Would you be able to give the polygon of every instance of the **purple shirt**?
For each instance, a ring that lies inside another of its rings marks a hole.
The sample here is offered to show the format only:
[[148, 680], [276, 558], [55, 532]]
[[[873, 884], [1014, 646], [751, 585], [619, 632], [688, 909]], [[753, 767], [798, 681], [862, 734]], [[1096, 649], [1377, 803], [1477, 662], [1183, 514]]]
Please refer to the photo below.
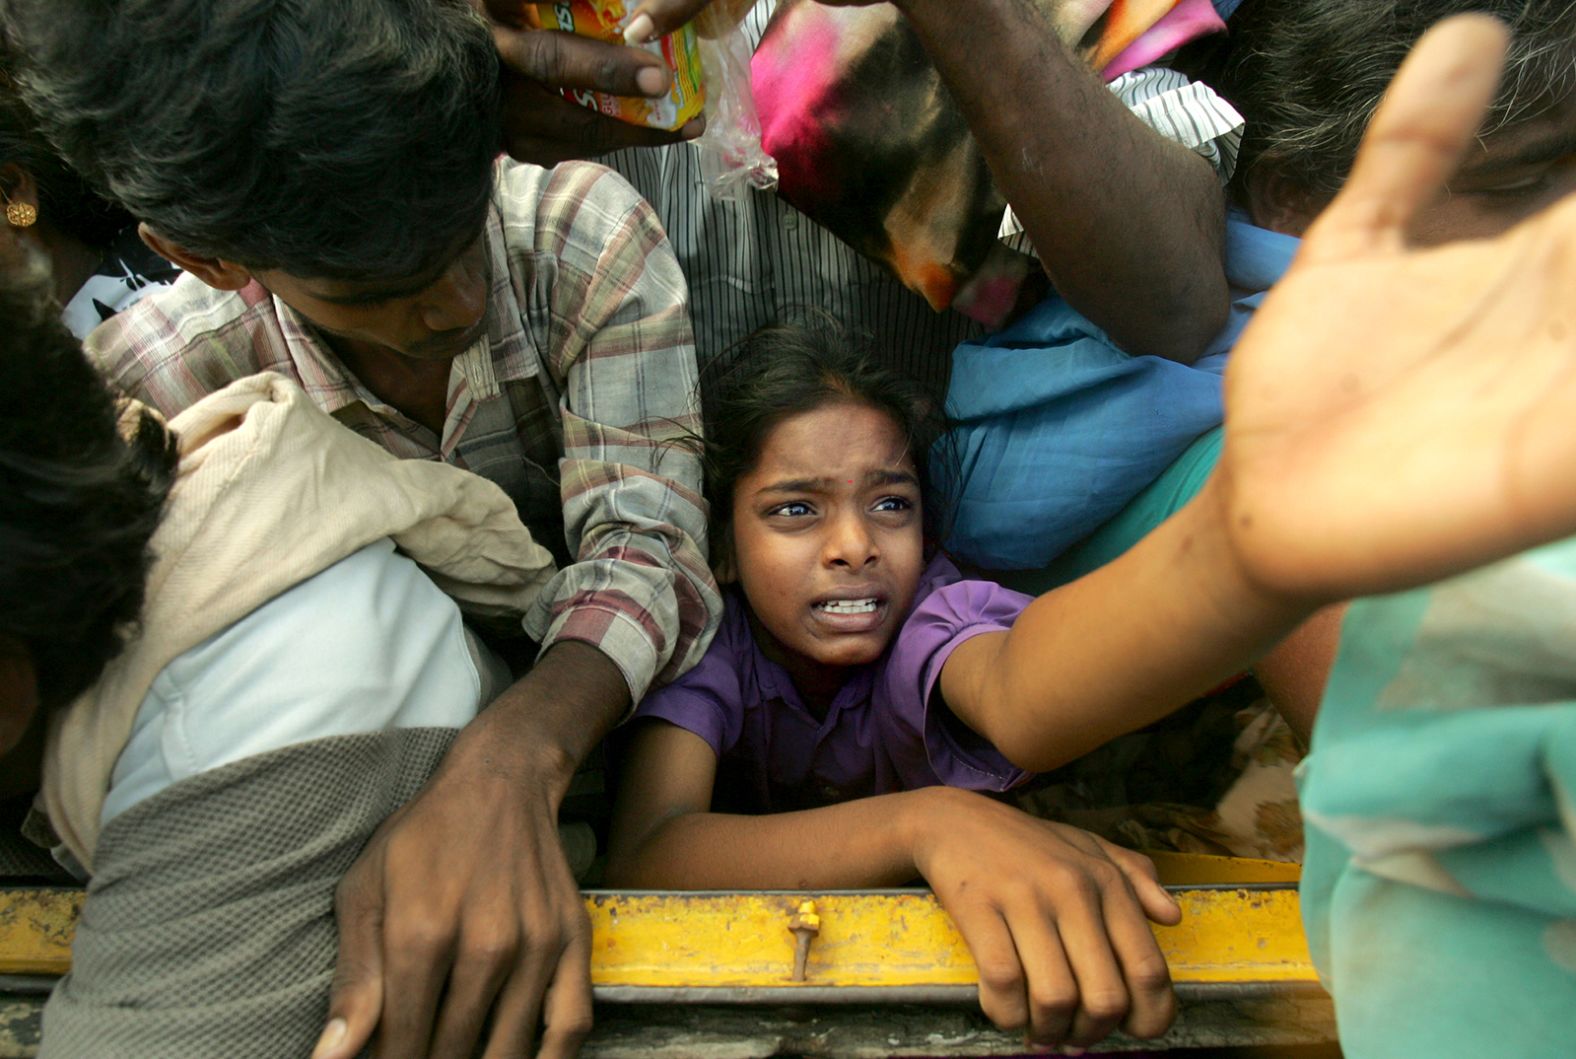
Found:
[[934, 785], [1003, 792], [1029, 777], [953, 716], [935, 692], [943, 664], [957, 646], [977, 634], [1008, 629], [1031, 598], [986, 581], [966, 581], [946, 558], [938, 556], [923, 573], [914, 606], [882, 659], [852, 670], [821, 721], [805, 707], [786, 670], [763, 654], [753, 638], [742, 593], [730, 589], [720, 630], [701, 662], [677, 681], [650, 694], [639, 706], [636, 717], [661, 719], [696, 734], [710, 745], [720, 759], [713, 806], [730, 811], [771, 812], [813, 807], [867, 796]]

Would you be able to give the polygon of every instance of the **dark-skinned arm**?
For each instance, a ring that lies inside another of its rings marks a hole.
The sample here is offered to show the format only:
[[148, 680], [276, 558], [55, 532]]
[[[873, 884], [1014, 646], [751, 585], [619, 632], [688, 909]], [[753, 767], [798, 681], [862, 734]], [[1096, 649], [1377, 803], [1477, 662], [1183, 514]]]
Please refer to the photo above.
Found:
[[[892, 0], [909, 21], [957, 101], [1003, 195], [1012, 206], [1057, 291], [1129, 353], [1192, 362], [1227, 318], [1228, 291], [1223, 268], [1224, 196], [1213, 167], [1194, 151], [1163, 138], [1129, 110], [1057, 36], [1050, 18], [1034, 0]], [[707, 0], [650, 0], [642, 6], [659, 34], [683, 24], [705, 7]], [[868, 6], [869, 0], [821, 0], [832, 6]]]
[[313, 1059], [356, 1056], [376, 1032], [380, 1059], [470, 1055], [493, 1012], [485, 1059], [530, 1055], [573, 1056], [590, 1028], [592, 1010], [589, 984], [590, 928], [557, 834], [557, 814], [575, 769], [629, 708], [629, 689], [620, 669], [593, 647], [569, 640], [550, 648], [533, 669], [465, 728], [422, 793], [384, 823], [339, 887], [335, 902], [341, 937], [327, 1029]]
[[998, 185], [1031, 239], [1046, 272], [1063, 298], [1104, 330], [1128, 353], [1192, 362], [1224, 323], [1229, 299], [1223, 267], [1224, 197], [1212, 165], [1192, 150], [1163, 138], [1129, 110], [1052, 32], [1042, 9], [1032, 0], [898, 0], [962, 110]]

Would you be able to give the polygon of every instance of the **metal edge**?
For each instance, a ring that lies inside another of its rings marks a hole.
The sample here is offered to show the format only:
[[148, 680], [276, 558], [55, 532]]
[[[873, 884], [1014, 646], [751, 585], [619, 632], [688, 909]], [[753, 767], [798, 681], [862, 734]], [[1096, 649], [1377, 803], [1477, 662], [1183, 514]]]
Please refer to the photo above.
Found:
[[[668, 1004], [686, 1006], [899, 1005], [977, 1006], [978, 988], [972, 985], [908, 986], [824, 986], [808, 985], [772, 987], [659, 987], [600, 986], [592, 988], [595, 1001], [618, 1005]], [[1290, 998], [1321, 998], [1328, 994], [1314, 981], [1238, 983], [1189, 983], [1176, 986], [1177, 999], [1185, 1004]]]

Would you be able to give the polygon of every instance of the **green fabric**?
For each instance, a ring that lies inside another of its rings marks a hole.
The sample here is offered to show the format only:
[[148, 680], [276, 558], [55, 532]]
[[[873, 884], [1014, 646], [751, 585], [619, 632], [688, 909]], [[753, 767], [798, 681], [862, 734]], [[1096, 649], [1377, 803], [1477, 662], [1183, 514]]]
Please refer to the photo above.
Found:
[[1576, 742], [1576, 542], [1567, 540], [1432, 588], [1354, 603], [1343, 625], [1341, 645], [1300, 782], [1308, 840], [1301, 901], [1312, 954], [1335, 998], [1344, 1051], [1350, 1059], [1415, 1055], [1438, 1059], [1568, 1057], [1576, 1037]]

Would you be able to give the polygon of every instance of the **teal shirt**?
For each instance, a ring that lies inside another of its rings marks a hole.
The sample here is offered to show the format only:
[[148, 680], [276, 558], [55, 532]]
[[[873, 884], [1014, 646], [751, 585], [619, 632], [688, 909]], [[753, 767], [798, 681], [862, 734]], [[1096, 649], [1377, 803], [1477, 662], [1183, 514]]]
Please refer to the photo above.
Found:
[[1312, 955], [1334, 997], [1345, 1056], [1360, 1059], [1419, 1056], [1431, 1059], [1566, 1059], [1576, 1053], [1576, 544], [1575, 540], [1552, 545], [1427, 589], [1354, 602], [1343, 624], [1340, 647], [1300, 779], [1307, 845], [1301, 904]]

